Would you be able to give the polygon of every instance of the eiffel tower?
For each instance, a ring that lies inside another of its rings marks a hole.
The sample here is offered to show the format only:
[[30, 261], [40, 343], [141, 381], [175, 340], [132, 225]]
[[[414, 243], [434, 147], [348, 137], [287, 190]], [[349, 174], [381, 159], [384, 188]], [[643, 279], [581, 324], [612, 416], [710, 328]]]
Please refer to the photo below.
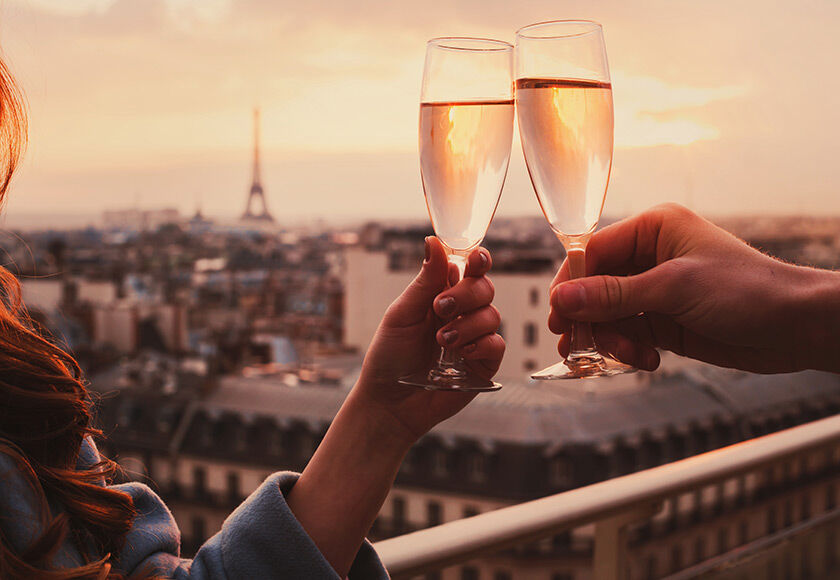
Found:
[[[244, 221], [257, 221], [269, 223], [273, 223], [274, 219], [268, 211], [264, 190], [261, 184], [260, 169], [259, 141], [260, 137], [260, 114], [259, 109], [254, 109], [254, 149], [253, 172], [252, 183], [249, 192], [245, 211], [241, 219]], [[252, 210], [255, 201], [260, 201], [261, 213], [256, 213]]]

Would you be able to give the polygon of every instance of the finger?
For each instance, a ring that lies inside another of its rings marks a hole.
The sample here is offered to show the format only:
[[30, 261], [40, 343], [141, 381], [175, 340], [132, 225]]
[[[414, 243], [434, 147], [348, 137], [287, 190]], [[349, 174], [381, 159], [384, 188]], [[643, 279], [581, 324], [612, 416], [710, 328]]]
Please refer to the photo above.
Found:
[[586, 245], [587, 274], [602, 273], [611, 273], [615, 270], [630, 264], [640, 267], [652, 268], [657, 262], [657, 241], [665, 216], [663, 208], [658, 206], [639, 215], [630, 217], [605, 227], [594, 234]]
[[608, 321], [633, 316], [641, 312], [651, 311], [666, 314], [675, 313], [684, 301], [682, 296], [686, 288], [681, 282], [682, 277], [674, 260], [655, 268], [634, 276], [619, 276], [603, 275], [581, 278], [562, 283], [554, 288], [551, 295], [551, 305], [558, 315], [577, 320], [597, 322]]
[[558, 335], [570, 331], [572, 320], [562, 315], [552, 307], [549, 314], [548, 323], [549, 330], [553, 333]]
[[479, 277], [469, 277], [465, 278], [452, 287], [441, 293], [434, 301], [434, 309], [436, 314], [443, 319], [450, 319], [464, 313], [472, 311], [490, 304], [494, 298], [495, 290], [491, 281], [485, 276]]
[[479, 247], [471, 252], [467, 259], [464, 277], [480, 277], [486, 274], [492, 267], [492, 259], [489, 251], [482, 247]]
[[505, 340], [499, 335], [494, 333], [482, 336], [472, 342], [465, 345], [461, 350], [462, 355], [465, 360], [481, 366], [486, 372], [485, 376], [488, 378], [497, 372], [503, 359], [504, 354], [506, 347]]
[[457, 265], [452, 263], [449, 264], [448, 279], [448, 285], [451, 287], [455, 286], [460, 280], [460, 273]]
[[560, 335], [557, 348], [559, 354], [565, 359], [569, 355], [570, 349], [570, 339], [571, 337], [569, 331]]
[[436, 337], [439, 344], [444, 347], [459, 347], [475, 340], [482, 335], [495, 333], [498, 328], [501, 318], [497, 309], [492, 304], [466, 314], [444, 325], [437, 333]]
[[570, 279], [569, 267], [569, 263], [568, 259], [564, 259], [563, 263], [552, 281], [550, 285], [550, 291], [554, 289], [555, 286]]
[[[595, 341], [599, 352], [642, 370], [651, 371], [655, 370], [660, 365], [660, 357], [656, 349], [647, 344], [636, 342], [622, 335], [609, 325], [596, 325], [594, 329]], [[558, 343], [558, 352], [564, 359], [569, 356], [571, 339], [570, 331], [560, 335]]]
[[610, 355], [621, 362], [646, 371], [652, 371], [659, 367], [660, 357], [655, 348], [640, 342], [636, 342], [624, 336], [608, 325], [597, 325], [594, 330], [595, 340], [599, 351]]
[[423, 263], [421, 271], [404, 291], [391, 305], [386, 313], [383, 322], [393, 326], [409, 326], [424, 320], [434, 299], [447, 286], [448, 264], [446, 252], [442, 243], [434, 235], [425, 239], [426, 258]]

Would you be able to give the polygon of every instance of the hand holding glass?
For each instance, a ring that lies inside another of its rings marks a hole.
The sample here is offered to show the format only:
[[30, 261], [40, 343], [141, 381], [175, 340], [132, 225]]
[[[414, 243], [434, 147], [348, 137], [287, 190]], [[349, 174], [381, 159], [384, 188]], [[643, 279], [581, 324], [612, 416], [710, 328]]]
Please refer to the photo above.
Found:
[[[516, 37], [516, 106], [522, 144], [528, 170], [542, 210], [552, 229], [565, 248], [572, 278], [585, 277], [585, 246], [597, 226], [603, 207], [611, 168], [613, 149], [613, 99], [605, 47], [601, 25], [588, 21], [555, 21], [532, 25], [519, 30]], [[534, 379], [582, 378], [612, 375], [636, 370], [597, 351], [590, 323], [574, 323], [571, 332], [571, 348], [567, 359], [530, 376]]]
[[[466, 38], [439, 38], [428, 41], [421, 94], [419, 137], [421, 173], [427, 207], [436, 234], [446, 247], [451, 262], [456, 264], [462, 278], [468, 254], [481, 243], [493, 218], [506, 177], [512, 142], [514, 109], [512, 73], [512, 45], [497, 40]], [[436, 390], [469, 391], [488, 391], [500, 389], [500, 384], [471, 375], [457, 353], [444, 349], [438, 362], [431, 370], [400, 379], [401, 383]]]

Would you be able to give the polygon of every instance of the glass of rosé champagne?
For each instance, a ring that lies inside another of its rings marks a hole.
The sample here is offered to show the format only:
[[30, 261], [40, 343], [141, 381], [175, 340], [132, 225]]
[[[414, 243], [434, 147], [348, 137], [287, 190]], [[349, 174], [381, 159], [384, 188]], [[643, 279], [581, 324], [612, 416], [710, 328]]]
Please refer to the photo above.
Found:
[[[433, 39], [428, 42], [422, 83], [419, 126], [419, 146], [421, 174], [427, 207], [436, 234], [446, 247], [450, 262], [455, 264], [463, 278], [467, 257], [482, 241], [495, 213], [507, 173], [512, 143], [514, 115], [513, 84], [513, 45], [502, 41], [476, 38], [450, 37]], [[445, 349], [432, 369], [399, 379], [400, 383], [435, 390], [462, 391], [491, 391], [500, 389], [501, 385], [470, 373], [462, 358], [451, 349]]]
[[[586, 277], [585, 248], [599, 221], [604, 204], [613, 156], [613, 106], [612, 91], [602, 27], [596, 22], [580, 20], [542, 22], [524, 27], [516, 32], [516, 108], [523, 150], [530, 177], [542, 210], [552, 229], [566, 250], [571, 278]], [[532, 379], [542, 380], [598, 377], [630, 372], [636, 370], [600, 353], [595, 344], [591, 324], [574, 322], [571, 329], [570, 352], [565, 360], [531, 375]]]

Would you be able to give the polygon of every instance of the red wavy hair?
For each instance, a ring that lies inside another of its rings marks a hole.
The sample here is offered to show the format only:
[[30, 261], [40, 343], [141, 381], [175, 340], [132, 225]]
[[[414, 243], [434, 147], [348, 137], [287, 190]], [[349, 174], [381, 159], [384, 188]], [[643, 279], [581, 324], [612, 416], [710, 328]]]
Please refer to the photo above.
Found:
[[[118, 554], [135, 516], [133, 502], [128, 494], [96, 484], [104, 478], [110, 479], [118, 467], [106, 458], [88, 470], [75, 470], [83, 438], [100, 434], [92, 425], [92, 402], [83, 382], [81, 370], [73, 357], [42, 335], [28, 316], [22, 303], [19, 283], [9, 271], [0, 267], [0, 419], [0, 452], [12, 458], [40, 500], [40, 517], [44, 533], [22, 552], [16, 553], [0, 529], [0, 579], [114, 579], [123, 577], [111, 569], [111, 554]], [[27, 129], [26, 109], [22, 95], [4, 63], [0, 59], [0, 206], [3, 201], [25, 145]], [[50, 560], [67, 537], [74, 541], [87, 564], [73, 569], [51, 569]], [[63, 506], [63, 513], [52, 514], [47, 500]]]

